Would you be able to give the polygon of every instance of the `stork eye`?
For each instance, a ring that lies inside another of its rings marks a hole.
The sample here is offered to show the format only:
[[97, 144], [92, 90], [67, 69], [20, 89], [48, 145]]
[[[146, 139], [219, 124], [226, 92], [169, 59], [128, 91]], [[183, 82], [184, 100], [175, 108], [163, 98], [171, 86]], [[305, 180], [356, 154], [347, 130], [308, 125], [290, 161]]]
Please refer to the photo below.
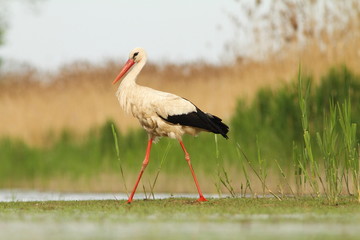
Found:
[[139, 53], [140, 52], [136, 52], [135, 54], [134, 52], [133, 58], [135, 58]]

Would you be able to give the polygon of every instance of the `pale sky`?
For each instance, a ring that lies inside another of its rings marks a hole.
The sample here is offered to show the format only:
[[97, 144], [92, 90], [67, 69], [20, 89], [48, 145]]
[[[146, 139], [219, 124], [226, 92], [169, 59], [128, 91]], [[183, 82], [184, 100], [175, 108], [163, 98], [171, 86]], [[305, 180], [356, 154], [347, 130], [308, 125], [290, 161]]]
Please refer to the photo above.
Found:
[[43, 0], [33, 5], [25, 4], [21, 1], [6, 1], [4, 11], [8, 26], [5, 37], [5, 45], [0, 47], [0, 57], [6, 61], [27, 62], [41, 69], [52, 70], [65, 63], [69, 63], [75, 60], [85, 60], [97, 63], [109, 58], [116, 59], [125, 59], [132, 48], [140, 46], [146, 49], [151, 61], [164, 62], [184, 62], [202, 59], [214, 63], [220, 63], [224, 58], [224, 45], [233, 35], [233, 29], [227, 14], [237, 4], [230, 0], [180, 0], [176, 1], [162, 0], [102, 0]]

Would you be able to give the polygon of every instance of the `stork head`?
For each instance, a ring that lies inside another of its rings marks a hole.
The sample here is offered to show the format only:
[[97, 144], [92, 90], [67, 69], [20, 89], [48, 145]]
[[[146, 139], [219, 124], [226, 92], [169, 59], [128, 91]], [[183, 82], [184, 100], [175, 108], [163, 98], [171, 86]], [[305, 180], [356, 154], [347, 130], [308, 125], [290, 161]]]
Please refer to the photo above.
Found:
[[113, 82], [113, 84], [114, 84], [120, 80], [129, 70], [134, 64], [138, 63], [144, 59], [146, 59], [147, 55], [144, 49], [140, 48], [135, 48], [130, 52], [128, 61], [126, 63], [116, 78]]
[[144, 49], [138, 47], [138, 48], [133, 49], [130, 53], [129, 55], [129, 59], [133, 59], [135, 63], [137, 63], [141, 61], [142, 59], [147, 57], [147, 55]]

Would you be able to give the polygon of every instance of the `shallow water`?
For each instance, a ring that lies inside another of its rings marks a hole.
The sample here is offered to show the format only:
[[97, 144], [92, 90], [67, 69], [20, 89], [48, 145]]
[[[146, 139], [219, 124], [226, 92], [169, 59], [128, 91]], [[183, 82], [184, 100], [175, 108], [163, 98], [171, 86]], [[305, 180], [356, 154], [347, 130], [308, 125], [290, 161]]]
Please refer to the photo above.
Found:
[[[70, 201], [93, 200], [127, 200], [128, 198], [127, 194], [123, 193], [70, 193], [50, 192], [46, 192], [27, 190], [0, 190], [0, 202], [25, 201]], [[168, 193], [154, 193], [155, 199], [164, 199], [174, 197], [198, 198], [198, 194], [175, 194], [175, 195]], [[134, 199], [144, 199], [146, 198], [144, 194], [140, 192], [135, 194]], [[208, 194], [204, 197], [213, 198], [219, 198], [219, 194]], [[149, 199], [154, 199], [151, 195]]]

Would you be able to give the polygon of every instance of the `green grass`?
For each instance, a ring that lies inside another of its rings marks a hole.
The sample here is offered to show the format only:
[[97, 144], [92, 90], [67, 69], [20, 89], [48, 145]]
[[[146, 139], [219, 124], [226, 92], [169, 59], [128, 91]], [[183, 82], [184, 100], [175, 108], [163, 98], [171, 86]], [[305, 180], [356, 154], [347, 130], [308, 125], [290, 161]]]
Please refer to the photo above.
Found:
[[[137, 221], [149, 219], [153, 216], [155, 221], [188, 221], [211, 220], [213, 217], [215, 221], [232, 221], [237, 214], [247, 215], [264, 214], [276, 216], [286, 214], [309, 214], [328, 215], [344, 214], [341, 221], [349, 223], [355, 219], [347, 219], [345, 215], [357, 216], [360, 221], [360, 206], [355, 199], [347, 197], [342, 197], [336, 205], [329, 205], [326, 198], [315, 199], [308, 197], [304, 197], [299, 199], [287, 198], [282, 201], [272, 198], [229, 198], [211, 199], [207, 202], [197, 202], [196, 199], [186, 198], [174, 198], [158, 200], [134, 200], [132, 204], [127, 204], [126, 201], [110, 200], [86, 201], [56, 201], [34, 202], [0, 202], [1, 219], [21, 219], [23, 214], [36, 218], [50, 214], [50, 215], [64, 219], [76, 217], [80, 219], [95, 221], [99, 221], [103, 219], [102, 213], [111, 216], [112, 221]], [[334, 220], [329, 217], [328, 221]]]
[[162, 200], [138, 200], [129, 205], [122, 201], [109, 200], [105, 201], [80, 201], [18, 202], [0, 203], [0, 225], [2, 229], [0, 235], [5, 239], [22, 239], [21, 236], [26, 236], [26, 239], [44, 239], [50, 235], [55, 239], [121, 239], [125, 238], [140, 239], [157, 239], [161, 238], [172, 239], [183, 239], [187, 237], [194, 239], [305, 239], [313, 239], [354, 239], [358, 238], [358, 227], [360, 223], [360, 205], [352, 198], [340, 198], [337, 205], [328, 205], [326, 199], [303, 198], [299, 199], [287, 198], [282, 201], [278, 201], [274, 198], [260, 198], [256, 199], [238, 198], [212, 199], [208, 202], [200, 203], [192, 199], [173, 198]]
[[[360, 132], [357, 128], [360, 122], [360, 91], [360, 77], [353, 74], [345, 67], [331, 68], [316, 87], [311, 77], [298, 75], [298, 80], [276, 90], [262, 89], [252, 102], [239, 101], [230, 123], [230, 141], [219, 137], [214, 139], [213, 134], [205, 133], [196, 138], [185, 135], [184, 142], [192, 158], [192, 163], [197, 174], [205, 176], [208, 181], [200, 184], [211, 185], [220, 193], [261, 195], [271, 192], [276, 196], [293, 192], [299, 196], [303, 193], [314, 195], [325, 194], [336, 202], [339, 195], [343, 194], [359, 196], [359, 146]], [[102, 174], [121, 174], [121, 166], [124, 177], [118, 186], [124, 186], [125, 179], [135, 179], [144, 157], [147, 139], [146, 133], [141, 129], [124, 134], [112, 126], [112, 121], [108, 121], [99, 129], [92, 129], [83, 140], [76, 139], [71, 132], [64, 131], [60, 139], [49, 139], [50, 144], [46, 147], [32, 147], [18, 140], [6, 138], [0, 139], [0, 187], [22, 187], [21, 182], [41, 181], [45, 183], [52, 179], [71, 178], [75, 184], [78, 179], [95, 178]], [[179, 144], [175, 140], [163, 138], [152, 149], [150, 161], [145, 173], [145, 184], [147, 192], [160, 191], [152, 186], [161, 168], [160, 175], [191, 177]], [[132, 188], [133, 182], [127, 182], [127, 188]], [[165, 181], [168, 187], [176, 183]], [[117, 144], [114, 144], [114, 133], [117, 137]]]

